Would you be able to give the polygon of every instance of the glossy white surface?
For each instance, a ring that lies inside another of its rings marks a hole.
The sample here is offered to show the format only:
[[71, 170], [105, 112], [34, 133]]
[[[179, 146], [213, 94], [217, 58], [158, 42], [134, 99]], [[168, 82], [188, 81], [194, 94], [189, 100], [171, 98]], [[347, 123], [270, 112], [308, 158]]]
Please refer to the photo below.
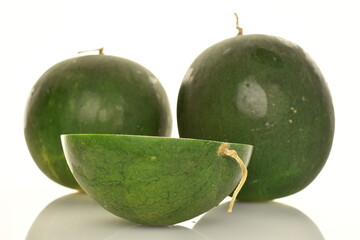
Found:
[[117, 217], [107, 212], [85, 194], [76, 193], [67, 195], [57, 199], [48, 205], [39, 215], [33, 223], [26, 237], [27, 240], [67, 239], [71, 240], [82, 239], [115, 239], [125, 237], [128, 239], [157, 239], [164, 237], [171, 239], [182, 239], [187, 238], [204, 239], [201, 235], [190, 229], [182, 226], [160, 227], [150, 227], [139, 225]]
[[237, 202], [234, 206], [234, 212], [231, 214], [227, 213], [228, 201], [223, 202], [219, 207], [215, 208], [202, 216], [199, 221], [190, 221], [176, 226], [164, 227], [154, 227], [142, 226], [119, 218], [107, 212], [85, 194], [74, 193], [64, 196], [57, 199], [50, 203], [37, 217], [33, 223], [27, 234], [26, 240], [69, 239], [67, 240], [88, 239], [114, 239], [124, 237], [128, 239], [220, 239], [227, 237], [235, 236], [241, 233], [241, 237], [245, 239], [289, 239], [300, 240], [307, 239], [322, 240], [324, 237], [315, 223], [303, 213], [297, 209], [284, 204], [275, 202], [253, 203], [243, 203]]
[[[356, 0], [314, 1], [257, 0], [251, 1], [225, 0], [217, 1], [172, 1], [158, 0], [148, 1], [82, 0], [76, 1], [15, 0], [0, 2], [0, 45], [1, 49], [0, 60], [1, 82], [0, 107], [1, 111], [0, 126], [1, 165], [0, 170], [0, 239], [65, 239], [110, 239], [221, 239], [233, 237], [248, 239], [360, 239], [360, 187], [359, 128], [360, 78], [359, 69], [360, 43], [358, 5]], [[311, 185], [297, 194], [275, 201], [286, 205], [269, 203], [251, 204], [237, 203], [233, 215], [224, 213], [225, 206], [221, 205], [199, 218], [181, 224], [177, 227], [153, 228], [138, 226], [112, 216], [85, 197], [73, 195], [74, 191], [58, 185], [47, 178], [40, 172], [28, 153], [23, 134], [23, 117], [26, 100], [35, 82], [44, 71], [59, 61], [76, 56], [77, 51], [105, 47], [105, 54], [121, 56], [138, 62], [154, 73], [162, 83], [168, 94], [174, 119], [173, 137], [177, 137], [176, 120], [176, 106], [177, 94], [182, 80], [192, 61], [206, 48], [213, 44], [237, 34], [233, 12], [237, 12], [245, 34], [260, 33], [280, 36], [301, 45], [316, 62], [326, 79], [333, 97], [336, 117], [335, 138], [331, 154], [323, 170]]]

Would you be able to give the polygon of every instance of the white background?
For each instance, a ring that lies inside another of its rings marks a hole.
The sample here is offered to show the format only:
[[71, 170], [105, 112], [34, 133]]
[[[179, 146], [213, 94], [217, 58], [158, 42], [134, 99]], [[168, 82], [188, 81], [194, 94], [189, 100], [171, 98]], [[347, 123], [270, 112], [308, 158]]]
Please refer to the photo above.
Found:
[[333, 99], [336, 117], [336, 127], [334, 143], [331, 154], [323, 170], [313, 183], [304, 190], [292, 196], [277, 200], [295, 208], [307, 215], [318, 227], [325, 239], [360, 239], [360, 223], [359, 170], [360, 166], [359, 147], [360, 60], [359, 7], [356, 1], [345, 0], [339, 1], [279, 1], [274, 0], [232, 1], [223, 0], [215, 1], [162, 1], [158, 0], [144, 1], [103, 1], [79, 0], [75, 1], [14, 0], [0, 2], [0, 76], [1, 80], [0, 109], [0, 144], [1, 148], [0, 169], [0, 239], [24, 239], [33, 222], [46, 205], [58, 198], [75, 191], [58, 185], [45, 177], [36, 166], [27, 150], [23, 134], [23, 118], [26, 101], [32, 87], [42, 73], [57, 62], [77, 56], [77, 51], [105, 47], [105, 54], [114, 55], [130, 59], [139, 63], [154, 73], [162, 83], [170, 99], [173, 117], [173, 137], [177, 137], [176, 116], [176, 107], [177, 95], [182, 79], [191, 62], [206, 48], [219, 41], [236, 35], [234, 11], [238, 13], [245, 34], [260, 33], [280, 36], [298, 44], [308, 52], [317, 63], [327, 80]]

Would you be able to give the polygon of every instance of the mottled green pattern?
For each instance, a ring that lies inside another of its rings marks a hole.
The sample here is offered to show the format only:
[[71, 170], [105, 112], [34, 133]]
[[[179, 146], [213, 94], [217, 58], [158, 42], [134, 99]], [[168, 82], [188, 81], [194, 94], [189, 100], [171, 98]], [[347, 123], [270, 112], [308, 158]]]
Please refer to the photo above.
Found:
[[[225, 156], [219, 156], [217, 152], [221, 143], [212, 141], [155, 137], [110, 135], [64, 135], [62, 139], [65, 155], [75, 177], [85, 192], [106, 209], [114, 214], [138, 223], [153, 225], [164, 225], [173, 224], [190, 219], [206, 211], [219, 204], [237, 185], [241, 176], [241, 171], [238, 163], [232, 158]], [[228, 148], [236, 150], [245, 163], [249, 162], [252, 150], [250, 145], [230, 144]]]
[[165, 91], [153, 74], [143, 67], [129, 60], [117, 57], [105, 55], [90, 55], [69, 59], [57, 64], [44, 73], [35, 85], [33, 89], [27, 105], [25, 117], [25, 136], [31, 155], [41, 170], [50, 178], [62, 185], [73, 188], [79, 187], [69, 170], [62, 151], [60, 139], [60, 134], [69, 133], [118, 133], [142, 135], [169, 136], [171, 132], [172, 123], [169, 105]]
[[316, 65], [300, 47], [288, 41], [275, 37], [263, 35], [244, 35], [225, 40], [210, 47], [197, 58], [190, 67], [184, 79], [179, 93], [177, 114], [179, 132], [180, 136], [194, 138], [246, 143], [254, 145], [254, 151], [251, 163], [248, 169], [249, 173], [248, 179], [237, 198], [244, 200], [267, 200], [286, 196], [299, 191], [308, 185], [319, 173], [326, 161], [331, 148], [334, 132], [334, 113], [330, 93], [321, 73]]

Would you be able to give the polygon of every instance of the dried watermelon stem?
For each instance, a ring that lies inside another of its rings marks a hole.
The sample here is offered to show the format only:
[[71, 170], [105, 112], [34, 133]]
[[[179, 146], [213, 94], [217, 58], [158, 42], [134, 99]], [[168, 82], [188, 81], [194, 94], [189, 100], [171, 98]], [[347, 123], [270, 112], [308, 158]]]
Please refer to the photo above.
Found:
[[100, 52], [99, 53], [99, 55], [103, 55], [104, 54], [103, 50], [105, 49], [103, 48], [98, 48], [100, 49], [87, 50], [83, 51], [79, 51], [78, 54], [89, 52], [96, 51]]
[[231, 150], [229, 149], [229, 145], [228, 143], [225, 143], [221, 144], [218, 150], [218, 153], [221, 155], [225, 155], [233, 158], [239, 163], [242, 173], [242, 175], [239, 183], [233, 193], [232, 198], [229, 205], [227, 212], [230, 213], [232, 212], [233, 206], [236, 200], [236, 198], [241, 189], [245, 182], [248, 174], [247, 169], [244, 163], [238, 155], [236, 151], [235, 150]]
[[243, 30], [239, 25], [239, 19], [237, 13], [234, 13], [234, 14], [236, 18], [236, 28], [238, 31], [238, 35], [243, 35]]

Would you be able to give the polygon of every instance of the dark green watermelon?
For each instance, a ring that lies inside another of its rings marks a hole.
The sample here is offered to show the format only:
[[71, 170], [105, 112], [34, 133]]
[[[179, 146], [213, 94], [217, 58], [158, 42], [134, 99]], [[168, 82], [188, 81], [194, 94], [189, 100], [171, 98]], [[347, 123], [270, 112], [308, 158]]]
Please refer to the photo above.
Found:
[[156, 77], [149, 71], [139, 64], [123, 58], [100, 54], [77, 57], [60, 62], [45, 72], [36, 83], [31, 93], [26, 107], [25, 122], [25, 135], [27, 144], [31, 154], [37, 165], [49, 178], [62, 185], [72, 188], [80, 188], [71, 173], [66, 163], [61, 145], [60, 135], [67, 133], [117, 133], [141, 135], [169, 136], [171, 132], [172, 122], [167, 96], [162, 86]]
[[268, 200], [286, 196], [298, 192], [310, 184], [320, 172], [328, 158], [332, 144], [334, 133], [334, 112], [331, 96], [327, 85], [319, 69], [311, 58], [298, 45], [277, 37], [265, 35], [240, 35], [213, 45], [197, 57], [188, 70], [181, 86], [178, 98], [177, 115], [179, 135], [184, 138], [193, 138], [245, 143], [253, 145], [254, 150], [251, 162], [248, 167], [248, 179], [237, 199], [252, 201]]

